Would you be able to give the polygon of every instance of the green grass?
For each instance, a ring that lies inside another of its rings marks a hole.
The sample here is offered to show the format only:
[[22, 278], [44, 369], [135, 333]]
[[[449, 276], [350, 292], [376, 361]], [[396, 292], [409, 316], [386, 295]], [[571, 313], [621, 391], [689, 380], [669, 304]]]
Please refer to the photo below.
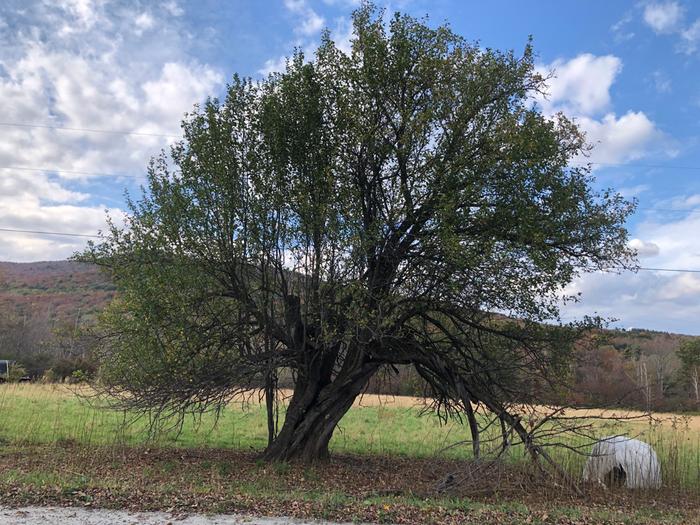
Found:
[[[555, 483], [529, 485], [528, 467], [506, 470], [518, 475], [510, 485], [507, 477], [498, 477], [492, 485], [496, 491], [480, 497], [469, 489], [447, 498], [434, 492], [435, 482], [430, 473], [438, 466], [452, 473], [455, 463], [433, 459], [436, 454], [460, 460], [472, 457], [468, 443], [443, 451], [451, 443], [468, 439], [468, 429], [458, 424], [441, 425], [435, 416], [420, 414], [420, 407], [363, 406], [351, 408], [330, 443], [333, 453], [401, 456], [414, 459], [342, 456], [332, 469], [290, 463], [266, 464], [245, 451], [260, 451], [267, 445], [265, 410], [257, 403], [228, 405], [216, 424], [213, 415], [187, 420], [181, 433], [166, 433], [151, 443], [143, 420], [124, 427], [125, 415], [91, 406], [65, 388], [46, 385], [0, 385], [0, 494], [8, 505], [68, 505], [153, 510], [176, 509], [186, 512], [246, 512], [355, 522], [504, 524], [565, 523], [677, 524], [696, 523], [700, 465], [700, 438], [697, 420], [679, 418], [671, 425], [619, 424], [600, 430], [606, 435], [624, 432], [641, 436], [656, 448], [664, 469], [665, 488], [657, 493], [586, 492], [584, 497], [574, 499]], [[573, 476], [579, 479], [584, 457], [560, 449], [550, 451]], [[524, 461], [523, 449], [514, 446], [507, 458], [512, 462]], [[676, 506], [679, 497], [686, 503]]]
[[[2, 385], [0, 389], [0, 441], [15, 444], [41, 444], [67, 441], [95, 445], [123, 444], [130, 445], [144, 444], [148, 440], [147, 421], [132, 421], [128, 414], [96, 408], [59, 386], [21, 385]], [[435, 416], [419, 417], [417, 408], [356, 407], [347, 414], [333, 438], [331, 449], [338, 452], [405, 455], [419, 457], [433, 456], [450, 443], [466, 438], [465, 429], [453, 422], [443, 427]], [[206, 447], [262, 450], [268, 441], [264, 407], [254, 403], [244, 405], [232, 403], [221, 413], [218, 422], [213, 414], [206, 414], [199, 419], [189, 418], [179, 433], [174, 431], [165, 432], [156, 439], [157, 444], [184, 447]], [[460, 447], [449, 452], [454, 457], [470, 457], [469, 447]]]
[[[27, 445], [67, 442], [88, 445], [142, 445], [148, 443], [147, 422], [143, 420], [124, 425], [130, 418], [121, 413], [92, 407], [64, 387], [45, 385], [1, 385], [0, 390], [0, 444]], [[468, 429], [454, 421], [443, 426], [434, 415], [420, 415], [420, 407], [374, 406], [352, 408], [342, 421], [331, 442], [331, 451], [342, 453], [431, 457], [437, 455], [458, 459], [471, 458], [471, 448], [467, 443], [444, 451], [449, 444], [468, 439]], [[267, 443], [266, 425], [264, 408], [254, 401], [244, 406], [233, 403], [224, 410], [217, 421], [213, 415], [207, 413], [199, 419], [189, 418], [180, 432], [165, 432], [156, 439], [154, 445], [191, 448], [203, 447], [246, 450], [262, 450]], [[601, 432], [605, 435], [623, 433], [638, 436], [652, 444], [661, 460], [665, 484], [688, 488], [700, 488], [700, 435], [697, 422], [690, 418], [678, 418], [674, 424], [652, 425], [641, 423], [611, 424]], [[561, 449], [551, 449], [551, 453], [560, 464], [576, 478], [580, 475], [586, 457]], [[521, 461], [524, 455], [521, 447], [513, 447], [507, 456], [510, 461]]]

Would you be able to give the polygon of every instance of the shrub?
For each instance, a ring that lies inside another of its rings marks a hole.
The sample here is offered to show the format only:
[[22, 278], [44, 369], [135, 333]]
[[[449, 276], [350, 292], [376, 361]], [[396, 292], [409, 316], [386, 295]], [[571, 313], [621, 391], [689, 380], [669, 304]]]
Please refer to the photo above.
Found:
[[9, 367], [8, 376], [8, 382], [20, 382], [23, 378], [27, 377], [27, 372], [25, 368], [21, 365], [15, 363]]

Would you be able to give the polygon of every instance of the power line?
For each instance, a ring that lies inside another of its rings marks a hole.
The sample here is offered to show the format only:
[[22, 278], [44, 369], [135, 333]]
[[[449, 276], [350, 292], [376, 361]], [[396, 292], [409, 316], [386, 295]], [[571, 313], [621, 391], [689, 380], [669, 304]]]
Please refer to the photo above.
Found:
[[9, 127], [32, 128], [50, 129], [64, 131], [82, 132], [108, 134], [124, 135], [167, 138], [181, 138], [181, 136], [177, 135], [142, 132], [138, 132], [122, 130], [111, 130], [73, 127], [49, 125], [37, 124], [30, 124], [11, 122], [0, 122], [0, 126]]
[[40, 235], [50, 235], [72, 237], [95, 238], [103, 238], [103, 235], [81, 234], [76, 233], [60, 232], [47, 231], [33, 230], [29, 230], [10, 228], [1, 228], [0, 226], [0, 231], [4, 232], [15, 233], [37, 234]]
[[593, 165], [609, 167], [621, 167], [638, 168], [661, 169], [693, 170], [700, 170], [700, 166], [667, 165], [643, 164], [638, 164], [636, 163], [632, 164], [626, 163], [612, 163], [592, 162], [587, 163], [581, 163], [581, 165], [589, 164]]
[[638, 207], [635, 209], [639, 210], [656, 212], [671, 213], [700, 213], [700, 209], [691, 209], [665, 208], [643, 207]]
[[133, 174], [124, 174], [112, 173], [96, 172], [73, 170], [33, 167], [15, 166], [8, 166], [0, 166], [0, 169], [5, 170], [13, 170], [39, 172], [60, 173], [83, 175], [88, 175], [109, 177], [122, 178], [138, 178], [145, 177], [145, 174], [141, 175]]
[[692, 269], [679, 269], [659, 268], [640, 267], [636, 270], [645, 271], [656, 271], [667, 272], [688, 273], [700, 273], [700, 270]]

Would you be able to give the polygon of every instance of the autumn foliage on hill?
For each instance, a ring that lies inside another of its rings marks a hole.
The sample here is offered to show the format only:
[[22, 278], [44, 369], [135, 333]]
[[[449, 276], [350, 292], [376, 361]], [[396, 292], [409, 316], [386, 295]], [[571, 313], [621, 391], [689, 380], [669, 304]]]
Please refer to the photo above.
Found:
[[34, 317], [43, 316], [52, 322], [74, 321], [77, 316], [91, 318], [109, 303], [114, 294], [115, 288], [105, 275], [94, 267], [73, 261], [51, 261], [47, 262], [25, 263], [0, 262], [0, 306], [3, 316], [12, 315]]
[[114, 286], [97, 268], [71, 261], [51, 261], [31, 263], [16, 263], [0, 262], [0, 359], [12, 359], [21, 362], [32, 377], [39, 378], [51, 369], [50, 377], [60, 380], [70, 377], [77, 371], [94, 371], [96, 364], [90, 359], [91, 352], [86, 335], [86, 329], [93, 324], [97, 315], [111, 300], [114, 295]]
[[[96, 316], [114, 297], [115, 289], [107, 276], [96, 267], [71, 261], [52, 261], [32, 263], [0, 263], [0, 358], [43, 354], [44, 367], [50, 361], [44, 353], [65, 354], [70, 344], [70, 336], [75, 327], [84, 328], [92, 323]], [[645, 330], [606, 330], [580, 346], [574, 366], [575, 387], [569, 401], [576, 405], [595, 406], [615, 404], [660, 410], [698, 409], [693, 398], [692, 385], [684, 380], [677, 352], [683, 342], [699, 338]], [[401, 395], [423, 395], [425, 385], [409, 367], [399, 367], [395, 370], [388, 368], [371, 382], [368, 389], [373, 392]]]

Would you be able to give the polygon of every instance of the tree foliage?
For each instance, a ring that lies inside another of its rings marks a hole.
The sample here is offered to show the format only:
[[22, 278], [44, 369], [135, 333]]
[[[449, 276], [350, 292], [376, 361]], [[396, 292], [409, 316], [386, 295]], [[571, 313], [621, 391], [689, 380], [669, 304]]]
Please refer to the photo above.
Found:
[[105, 242], [91, 246], [80, 258], [110, 268], [120, 294], [103, 319], [105, 338], [101, 386], [128, 407], [165, 415], [222, 406], [239, 389], [264, 388], [270, 400], [280, 371], [291, 372], [295, 387], [280, 430], [272, 424], [268, 458], [322, 459], [337, 423], [374, 374], [391, 365], [411, 364], [430, 385], [440, 414], [473, 417], [473, 405], [485, 407], [518, 432], [525, 431], [514, 406], [534, 402], [541, 391], [559, 388], [567, 374], [569, 350], [583, 325], [555, 326], [564, 289], [581, 272], [618, 268], [632, 263], [623, 223], [633, 207], [614, 192], [595, 193], [589, 168], [571, 164], [588, 150], [577, 126], [562, 115], [546, 118], [533, 105], [533, 95], [545, 89], [545, 79], [535, 71], [530, 43], [521, 55], [482, 48], [454, 34], [447, 26], [431, 28], [424, 22], [398, 13], [386, 24], [381, 13], [368, 4], [355, 12], [352, 51], [344, 54], [327, 35], [311, 60], [296, 51], [283, 72], [259, 82], [234, 77], [224, 100], [211, 99], [184, 119], [182, 140], [150, 163], [146, 195], [130, 204], [124, 228], [113, 226]]
[[695, 367], [700, 367], [700, 340], [696, 339], [690, 339], [682, 342], [677, 353], [678, 357], [681, 362], [681, 368], [686, 373]]
[[695, 339], [684, 341], [680, 346], [677, 355], [681, 363], [680, 374], [682, 379], [690, 388], [693, 394], [693, 397], [696, 403], [700, 403], [700, 340]]

